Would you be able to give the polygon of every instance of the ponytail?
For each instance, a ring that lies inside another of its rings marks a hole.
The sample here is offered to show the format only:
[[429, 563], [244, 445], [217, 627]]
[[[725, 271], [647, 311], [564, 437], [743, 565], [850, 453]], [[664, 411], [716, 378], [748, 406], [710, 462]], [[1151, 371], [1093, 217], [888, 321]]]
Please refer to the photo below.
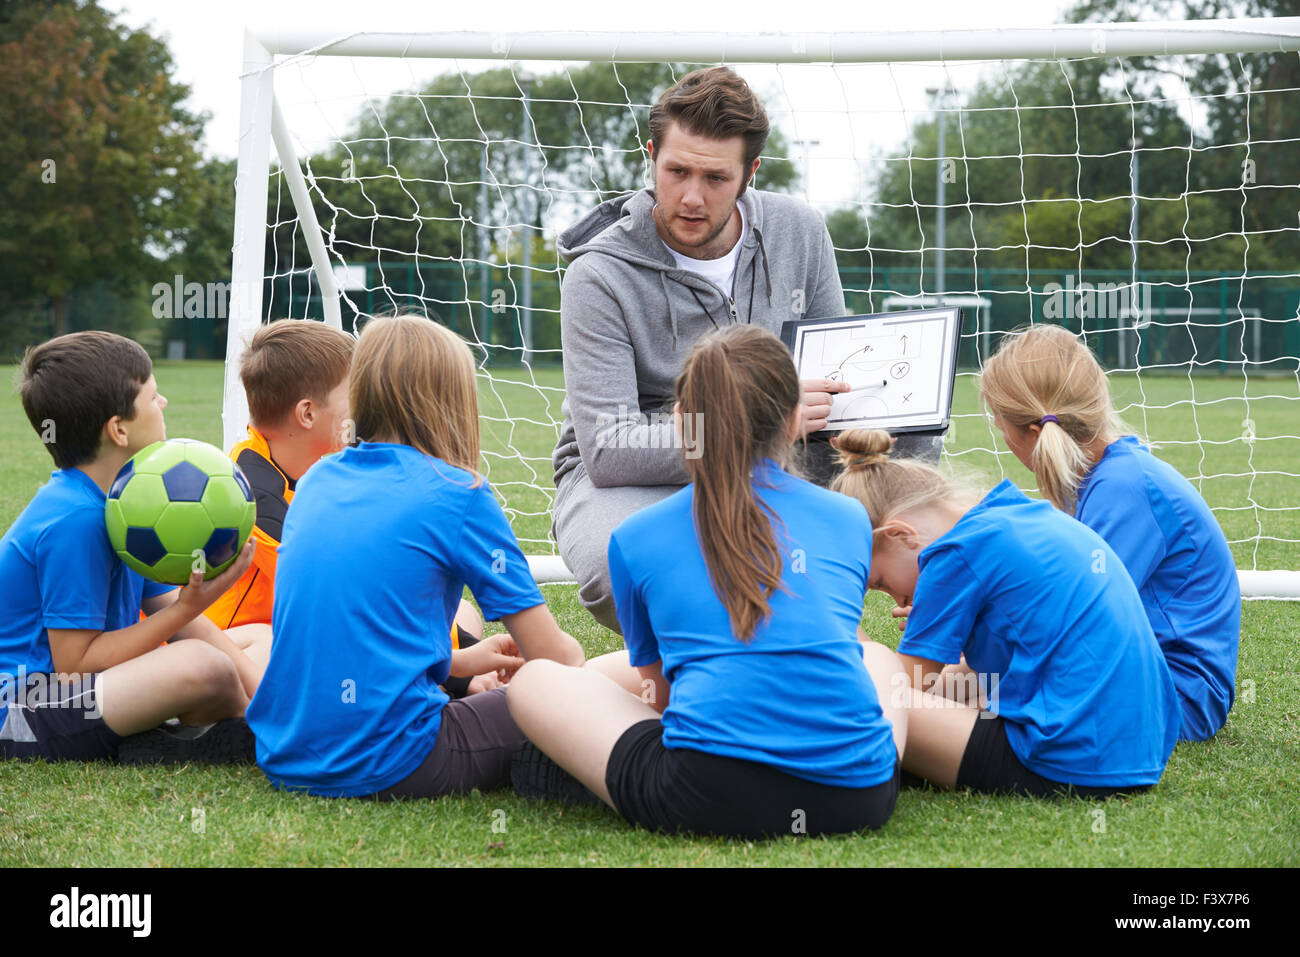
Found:
[[763, 457], [785, 458], [791, 445], [785, 428], [802, 397], [800, 384], [789, 352], [773, 334], [752, 326], [735, 324], [703, 338], [696, 345], [675, 385], [682, 415], [707, 415], [712, 420], [698, 457], [685, 459], [694, 487], [694, 517], [701, 548], [716, 596], [727, 609], [735, 637], [747, 642], [770, 613], [769, 599], [782, 584], [783, 560], [772, 526], [777, 517], [754, 491], [750, 470]]
[[1089, 462], [1083, 446], [1069, 435], [1064, 427], [1049, 414], [1041, 426], [1037, 441], [1031, 455], [1031, 463], [1040, 493], [1062, 511], [1073, 514], [1080, 482], [1089, 469]]

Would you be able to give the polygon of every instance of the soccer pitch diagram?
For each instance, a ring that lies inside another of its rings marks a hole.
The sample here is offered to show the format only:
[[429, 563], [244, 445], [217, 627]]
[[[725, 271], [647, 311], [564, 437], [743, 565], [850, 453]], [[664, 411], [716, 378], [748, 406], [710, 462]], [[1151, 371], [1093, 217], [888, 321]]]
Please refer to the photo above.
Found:
[[794, 333], [793, 350], [801, 379], [824, 378], [848, 383], [850, 391], [834, 395], [827, 429], [839, 430], [857, 427], [886, 428], [890, 431], [939, 427], [947, 421], [950, 412], [959, 322], [957, 310], [942, 309], [812, 321], [798, 326]]

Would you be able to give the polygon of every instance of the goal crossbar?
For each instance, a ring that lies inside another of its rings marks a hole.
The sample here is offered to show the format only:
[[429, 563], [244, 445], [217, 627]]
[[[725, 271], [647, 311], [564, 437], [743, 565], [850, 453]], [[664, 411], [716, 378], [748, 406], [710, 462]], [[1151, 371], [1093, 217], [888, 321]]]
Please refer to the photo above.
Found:
[[310, 28], [250, 31], [257, 42], [273, 55], [381, 56], [518, 60], [573, 60], [779, 63], [841, 63], [1132, 56], [1253, 52], [1290, 52], [1300, 50], [1300, 16], [1261, 20], [1239, 19], [1106, 24], [1071, 24], [1042, 28], [878, 32], [698, 33], [506, 32], [362, 31], [340, 35]]

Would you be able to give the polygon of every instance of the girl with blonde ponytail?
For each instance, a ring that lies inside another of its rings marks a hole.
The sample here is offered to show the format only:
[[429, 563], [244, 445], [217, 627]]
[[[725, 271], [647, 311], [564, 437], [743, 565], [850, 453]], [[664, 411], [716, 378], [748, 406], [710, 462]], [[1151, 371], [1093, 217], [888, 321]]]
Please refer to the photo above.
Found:
[[537, 796], [566, 797], [558, 772], [561, 768], [632, 823], [651, 829], [756, 838], [775, 835], [836, 833], [883, 826], [892, 812], [898, 789], [898, 758], [908, 714], [894, 702], [905, 681], [896, 655], [881, 645], [864, 650], [856, 635], [870, 570], [870, 525], [861, 504], [797, 478], [783, 468], [800, 427], [800, 384], [789, 352], [774, 335], [756, 327], [737, 324], [699, 340], [676, 383], [678, 416], [691, 417], [698, 442], [684, 460], [693, 483], [625, 520], [611, 535], [609, 561], [615, 604], [628, 651], [575, 669], [538, 661], [524, 665], [509, 685], [510, 711], [531, 740], [554, 764], [517, 759], [516, 791]]
[[1233, 702], [1239, 641], [1241, 600], [1234, 560], [1221, 529], [1202, 497], [1182, 475], [1158, 458], [1123, 426], [1112, 408], [1106, 375], [1089, 349], [1072, 332], [1057, 326], [1037, 326], [1008, 334], [981, 376], [981, 393], [1013, 454], [1036, 475], [1040, 492], [1056, 506], [1098, 532], [1119, 557], [1138, 588], [1147, 615], [1171, 669], [1182, 703], [1181, 739], [1204, 741], [1223, 727]]
[[[903, 768], [940, 786], [1047, 797], [1069, 791], [1099, 798], [1156, 784], [1178, 737], [1179, 711], [1175, 687], [1133, 583], [1098, 535], [1045, 502], [1030, 500], [1007, 479], [981, 498], [927, 464], [891, 458], [888, 433], [851, 429], [836, 438], [844, 470], [833, 487], [863, 503], [874, 529], [869, 587], [888, 593], [907, 614], [898, 652], [911, 685]], [[934, 692], [942, 671], [964, 661], [976, 679], [982, 704], [966, 704]]]

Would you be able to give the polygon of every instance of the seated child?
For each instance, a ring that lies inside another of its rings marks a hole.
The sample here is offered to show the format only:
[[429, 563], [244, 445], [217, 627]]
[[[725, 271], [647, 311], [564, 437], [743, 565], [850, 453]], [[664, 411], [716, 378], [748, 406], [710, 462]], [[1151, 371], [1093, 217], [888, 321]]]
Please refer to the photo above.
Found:
[[1106, 374], [1084, 342], [1063, 327], [1041, 325], [1006, 337], [981, 376], [981, 393], [1013, 454], [1035, 474], [1040, 492], [1054, 504], [1098, 533], [1119, 556], [1138, 588], [1146, 614], [1172, 672], [1182, 705], [1181, 739], [1208, 740], [1224, 725], [1234, 699], [1240, 633], [1241, 595], [1232, 552], [1213, 513], [1191, 483], [1130, 434], [1113, 410]]
[[[253, 566], [205, 612], [221, 628], [271, 622], [277, 557], [286, 514], [301, 476], [323, 456], [343, 449], [352, 440], [348, 397], [349, 371], [356, 340], [343, 332], [318, 321], [284, 319], [259, 327], [241, 357], [240, 374], [249, 410], [248, 436], [229, 451], [253, 487], [258, 513], [252, 537], [258, 542]], [[462, 600], [451, 629], [453, 650], [473, 645], [482, 631], [482, 624], [472, 604]], [[494, 674], [448, 679], [448, 691], [457, 697], [500, 685]]]
[[27, 416], [58, 466], [0, 541], [0, 691], [8, 708], [0, 733], [0, 757], [89, 760], [115, 757], [121, 739], [177, 715], [184, 724], [201, 725], [242, 714], [260, 679], [259, 668], [219, 629], [201, 612], [249, 568], [255, 547], [250, 542], [230, 569], [206, 583], [198, 571], [183, 588], [148, 582], [122, 563], [110, 545], [105, 522], [106, 493], [121, 466], [140, 449], [165, 438], [164, 397], [159, 393], [148, 356], [138, 344], [107, 332], [80, 332], [55, 338], [28, 351], [22, 363], [21, 399]]
[[[884, 826], [892, 814], [899, 789], [898, 758], [907, 733], [906, 683], [896, 654], [881, 645], [862, 646], [856, 634], [871, 568], [871, 526], [861, 505], [784, 471], [800, 426], [801, 387], [789, 350], [766, 330], [742, 324], [726, 327], [697, 341], [676, 384], [680, 414], [709, 416], [700, 456], [685, 460], [692, 484], [628, 518], [612, 532], [609, 559], [617, 614], [628, 648], [577, 670], [542, 661], [526, 664], [507, 688], [511, 712], [535, 746], [630, 823], [652, 830], [751, 838], [839, 833]], [[581, 800], [548, 761], [522, 760], [515, 787], [524, 794]]]
[[[526, 657], [542, 656], [576, 664], [584, 660], [580, 646], [554, 623], [498, 502], [480, 475], [477, 395], [473, 357], [464, 342], [447, 328], [422, 318], [400, 316], [372, 319], [358, 338], [350, 379], [350, 403], [359, 444], [322, 459], [302, 476], [285, 521], [277, 569], [271, 654], [264, 679], [246, 714], [256, 738], [257, 762], [273, 785], [323, 796], [430, 797], [507, 785], [512, 752], [523, 739], [507, 711], [504, 688], [453, 701], [438, 687], [451, 674], [513, 673]], [[509, 630], [453, 655], [449, 629], [467, 583], [489, 619], [501, 618]]]
[[[1044, 796], [1067, 792], [1096, 797], [1149, 788], [1158, 781], [1177, 739], [1180, 719], [1176, 688], [1131, 578], [1100, 535], [1044, 502], [1031, 500], [1006, 479], [981, 498], [957, 486], [932, 467], [914, 460], [892, 460], [887, 432], [859, 429], [843, 432], [835, 440], [845, 467], [834, 488], [862, 502], [871, 518], [873, 537], [870, 587], [890, 594], [901, 608], [911, 608], [898, 650], [912, 685], [903, 768], [942, 787]], [[957, 665], [963, 658], [987, 694], [985, 710], [928, 693], [946, 664]]]

